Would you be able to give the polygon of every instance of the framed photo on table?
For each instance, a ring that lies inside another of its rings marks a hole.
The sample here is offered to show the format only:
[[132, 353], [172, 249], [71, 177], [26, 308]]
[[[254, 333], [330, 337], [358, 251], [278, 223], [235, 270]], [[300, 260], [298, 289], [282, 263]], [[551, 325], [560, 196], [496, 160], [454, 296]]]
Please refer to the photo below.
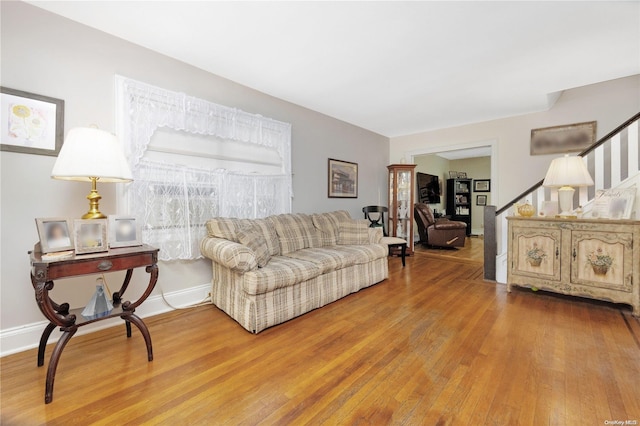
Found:
[[333, 159], [328, 159], [328, 198], [358, 198], [358, 164], [350, 162]]
[[36, 218], [36, 224], [40, 240], [41, 249], [42, 253], [47, 253], [70, 250], [74, 250], [73, 231], [72, 223], [70, 219], [57, 217], [57, 218]]
[[110, 215], [108, 219], [109, 221], [109, 247], [114, 248], [123, 247], [138, 246], [142, 245], [141, 236], [141, 229], [139, 221], [134, 216], [114, 215]]
[[64, 132], [64, 101], [49, 97], [7, 88], [0, 86], [0, 116], [4, 118], [0, 122], [0, 150], [20, 153], [57, 156], [63, 144]]
[[74, 222], [74, 239], [76, 251], [77, 254], [84, 254], [108, 251], [107, 219], [76, 219]]

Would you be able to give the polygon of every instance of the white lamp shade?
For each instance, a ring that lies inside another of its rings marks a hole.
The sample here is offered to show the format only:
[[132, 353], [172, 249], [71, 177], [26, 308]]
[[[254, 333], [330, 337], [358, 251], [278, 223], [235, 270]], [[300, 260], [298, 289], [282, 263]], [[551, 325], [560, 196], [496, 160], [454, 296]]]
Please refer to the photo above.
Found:
[[69, 131], [52, 170], [51, 177], [57, 179], [81, 181], [91, 181], [92, 176], [102, 182], [125, 182], [132, 181], [132, 174], [124, 153], [116, 136], [108, 132], [95, 128], [75, 128]]
[[551, 164], [548, 170], [545, 178], [543, 182], [543, 186], [548, 187], [562, 187], [566, 186], [573, 187], [579, 187], [590, 186], [595, 183], [591, 177], [582, 157], [576, 156], [567, 156], [554, 159]]

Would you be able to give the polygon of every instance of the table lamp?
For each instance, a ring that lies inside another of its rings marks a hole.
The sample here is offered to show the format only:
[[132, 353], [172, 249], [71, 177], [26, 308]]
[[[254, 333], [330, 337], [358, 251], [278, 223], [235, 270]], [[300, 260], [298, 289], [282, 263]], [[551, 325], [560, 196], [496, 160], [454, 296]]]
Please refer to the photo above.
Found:
[[588, 170], [582, 157], [565, 155], [564, 157], [557, 158], [553, 160], [548, 170], [542, 185], [546, 187], [558, 188], [559, 206], [561, 211], [560, 216], [563, 217], [573, 216], [573, 196], [575, 191], [574, 187], [584, 187], [593, 185], [594, 181], [590, 175]]
[[128, 182], [133, 180], [131, 171], [119, 142], [114, 134], [95, 128], [74, 128], [69, 131], [52, 170], [51, 177], [55, 179], [91, 182], [91, 191], [87, 197], [89, 201], [89, 211], [81, 218], [86, 219], [106, 218], [99, 210], [99, 200], [102, 198], [97, 191], [97, 181], [104, 182]]

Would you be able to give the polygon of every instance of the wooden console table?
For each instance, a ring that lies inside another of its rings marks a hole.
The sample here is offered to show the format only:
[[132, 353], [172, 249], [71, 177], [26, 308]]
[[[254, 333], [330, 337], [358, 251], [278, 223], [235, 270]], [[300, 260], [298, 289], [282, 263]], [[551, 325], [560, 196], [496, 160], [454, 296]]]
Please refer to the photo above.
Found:
[[[158, 249], [144, 244], [144, 246], [113, 249], [103, 253], [79, 255], [61, 260], [43, 261], [37, 245], [30, 253], [31, 279], [38, 305], [41, 311], [50, 322], [45, 329], [40, 339], [37, 362], [39, 367], [44, 365], [44, 358], [47, 340], [56, 327], [60, 327], [62, 334], [52, 353], [47, 372], [45, 395], [45, 403], [51, 403], [53, 395], [53, 389], [56, 370], [62, 351], [71, 338], [81, 326], [109, 318], [120, 317], [125, 321], [127, 337], [131, 337], [131, 322], [139, 329], [145, 340], [149, 361], [153, 360], [152, 346], [149, 332], [143, 321], [134, 313], [136, 308], [145, 301], [155, 287], [158, 275], [157, 258]], [[89, 319], [82, 316], [83, 308], [69, 309], [69, 303], [58, 304], [51, 299], [49, 294], [54, 286], [53, 280], [78, 276], [118, 271], [127, 270], [124, 281], [119, 291], [113, 293], [113, 310], [104, 317]], [[148, 285], [141, 297], [135, 302], [126, 301], [122, 303], [122, 298], [130, 282], [134, 268], [145, 267], [150, 276]]]

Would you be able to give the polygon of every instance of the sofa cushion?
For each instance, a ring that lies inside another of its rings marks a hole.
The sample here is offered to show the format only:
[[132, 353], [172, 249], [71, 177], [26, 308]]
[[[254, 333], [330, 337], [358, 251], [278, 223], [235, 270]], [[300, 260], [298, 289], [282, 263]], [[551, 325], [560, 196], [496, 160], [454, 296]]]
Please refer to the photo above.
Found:
[[258, 267], [264, 267], [269, 261], [271, 257], [267, 243], [260, 229], [256, 226], [249, 227], [243, 227], [235, 231], [240, 244], [241, 243], [251, 249], [255, 254]]
[[349, 220], [347, 221], [340, 221], [339, 228], [338, 245], [350, 245], [369, 244], [369, 237], [368, 220]]
[[271, 217], [277, 234], [279, 239], [281, 254], [286, 254], [306, 248], [321, 247], [320, 233], [314, 228], [311, 216], [304, 214], [285, 214]]
[[321, 270], [323, 274], [332, 271], [344, 268], [356, 264], [357, 256], [355, 253], [351, 253], [344, 251], [339, 251], [332, 248], [325, 247], [321, 248], [312, 248], [300, 250], [288, 254], [285, 256], [306, 261], [317, 265]]
[[266, 293], [276, 289], [294, 285], [314, 278], [321, 275], [321, 269], [315, 264], [301, 260], [282, 256], [277, 256], [272, 258], [268, 264], [263, 268], [257, 269], [247, 272], [243, 276], [243, 288], [246, 293], [253, 295]]
[[364, 264], [379, 259], [384, 258], [388, 256], [388, 248], [386, 245], [376, 244], [370, 244], [366, 245], [341, 245], [334, 247], [335, 250], [342, 253], [346, 256], [351, 256], [354, 260], [355, 264]]
[[351, 220], [349, 213], [343, 210], [339, 211], [317, 214], [312, 214], [312, 220], [316, 229], [320, 231], [322, 246], [334, 246], [337, 244], [339, 232], [339, 225], [341, 222]]
[[235, 230], [238, 219], [234, 218], [212, 218], [207, 223], [207, 228], [209, 236], [212, 237], [221, 238], [236, 242]]
[[260, 229], [263, 235], [265, 240], [271, 256], [275, 256], [280, 255], [280, 245], [278, 237], [274, 227], [273, 221], [268, 218], [263, 219], [256, 219], [252, 221], [254, 226]]

